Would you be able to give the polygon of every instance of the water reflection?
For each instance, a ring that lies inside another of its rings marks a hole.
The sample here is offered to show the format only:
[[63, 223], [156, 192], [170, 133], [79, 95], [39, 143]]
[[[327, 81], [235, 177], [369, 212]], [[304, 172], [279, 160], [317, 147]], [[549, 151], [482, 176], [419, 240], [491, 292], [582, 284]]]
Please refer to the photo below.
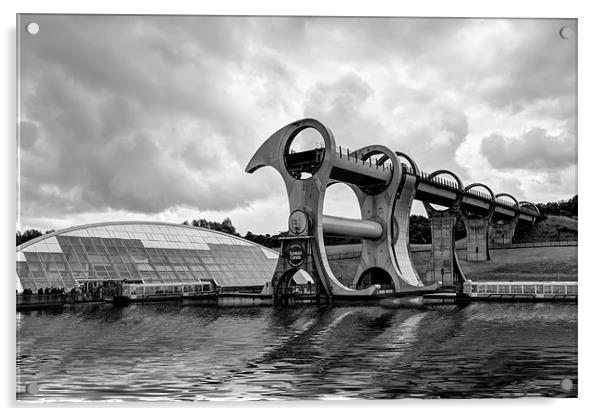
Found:
[[[222, 308], [183, 306], [178, 303], [132, 305], [126, 308], [114, 308], [109, 305], [80, 305], [59, 313], [37, 311], [17, 314], [17, 386], [19, 399], [36, 401], [97, 400], [177, 400], [322, 398], [331, 396], [359, 398], [446, 397], [576, 396], [577, 388], [577, 306], [569, 304], [472, 304], [465, 307], [447, 306], [411, 307], [407, 305], [339, 306], [301, 306], [293, 308], [252, 307]], [[564, 393], [559, 384], [566, 377], [576, 383], [571, 391]], [[25, 385], [35, 381], [39, 387], [37, 394], [27, 394]]]

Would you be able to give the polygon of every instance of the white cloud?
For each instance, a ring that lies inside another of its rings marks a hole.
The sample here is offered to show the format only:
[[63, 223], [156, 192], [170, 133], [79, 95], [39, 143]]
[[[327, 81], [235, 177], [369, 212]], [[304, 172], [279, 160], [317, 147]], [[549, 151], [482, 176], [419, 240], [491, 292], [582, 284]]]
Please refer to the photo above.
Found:
[[534, 171], [549, 170], [557, 170], [576, 164], [576, 144], [575, 137], [567, 131], [563, 131], [558, 135], [553, 135], [541, 128], [535, 127], [525, 131], [521, 136], [508, 137], [495, 133], [483, 138], [481, 145], [481, 151], [495, 169], [521, 169]]

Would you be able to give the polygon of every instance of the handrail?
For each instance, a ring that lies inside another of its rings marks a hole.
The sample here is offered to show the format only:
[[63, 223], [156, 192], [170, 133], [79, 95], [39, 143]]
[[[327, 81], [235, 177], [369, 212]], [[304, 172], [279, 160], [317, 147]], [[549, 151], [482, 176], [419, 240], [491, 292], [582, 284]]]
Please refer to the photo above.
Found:
[[[438, 176], [429, 179], [430, 173], [423, 171], [413, 172], [403, 161], [401, 164], [402, 172], [413, 175], [420, 178], [420, 180], [426, 182], [476, 198], [499, 206], [503, 206], [533, 216], [538, 216], [535, 210], [519, 205], [519, 207], [507, 200], [500, 198], [493, 198], [489, 195], [473, 188], [467, 190], [459, 189], [458, 183]], [[358, 153], [350, 150], [339, 145], [336, 153], [340, 159], [346, 159], [349, 161], [354, 161], [359, 164], [361, 162], [363, 166], [383, 171], [387, 170], [392, 171], [394, 166], [385, 158], [378, 159], [371, 156], [363, 160]], [[500, 194], [505, 196], [507, 194]]]
[[566, 296], [577, 296], [578, 286], [578, 281], [568, 281], [558, 282], [550, 281], [546, 282], [538, 281], [488, 281], [482, 282], [469, 280], [465, 284], [465, 291], [471, 294], [475, 294], [479, 296], [498, 295], [503, 296], [526, 295], [537, 296], [535, 295]]

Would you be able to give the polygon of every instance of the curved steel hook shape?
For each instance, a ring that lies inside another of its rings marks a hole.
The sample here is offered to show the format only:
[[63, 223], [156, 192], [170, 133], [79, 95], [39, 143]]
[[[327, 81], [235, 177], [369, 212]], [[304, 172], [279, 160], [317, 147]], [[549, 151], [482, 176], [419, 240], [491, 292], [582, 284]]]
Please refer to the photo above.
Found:
[[[456, 181], [458, 185], [458, 189], [462, 190], [464, 187], [462, 182], [458, 176], [454, 173], [450, 171], [446, 170], [437, 170], [437, 171], [430, 173], [426, 179], [431, 180], [438, 175], [447, 174], [453, 177]], [[450, 208], [458, 209], [461, 204], [463, 195], [462, 192], [458, 192], [456, 200], [454, 204]], [[427, 210], [440, 211], [432, 207], [429, 202], [424, 202], [423, 200], [423, 204]]]
[[534, 204], [528, 201], [519, 201], [519, 205], [527, 205], [532, 207], [536, 211], [538, 216], [540, 216], [541, 215], [539, 210], [537, 206]]
[[[376, 159], [376, 166], [383, 166], [386, 161], [391, 159], [393, 152], [384, 146], [380, 145], [371, 145], [369, 146], [365, 146], [350, 153], [350, 157], [356, 157], [360, 160], [365, 161], [376, 155], [383, 155]], [[386, 183], [381, 189], [376, 191], [376, 193], [380, 193], [390, 186], [390, 184], [396, 181], [393, 177], [401, 175], [401, 164], [397, 162], [398, 168], [392, 160], [391, 167], [393, 174], [388, 179]]]
[[364, 161], [371, 157], [375, 155], [383, 155], [382, 157], [378, 158], [376, 164], [380, 166], [385, 162], [390, 159], [389, 155], [383, 150], [385, 146], [377, 145], [373, 145], [369, 146], [365, 146], [350, 153], [351, 156], [355, 156], [357, 154], [358, 159]]
[[474, 183], [465, 187], [463, 191], [466, 193], [471, 189], [477, 187], [481, 187], [487, 190], [491, 197], [491, 202], [492, 200], [491, 207], [489, 213], [489, 220], [492, 217], [495, 210], [495, 203], [496, 199], [495, 194], [487, 185], [480, 183]]
[[395, 154], [402, 157], [407, 160], [410, 164], [413, 171], [412, 173], [417, 176], [420, 172], [416, 162], [408, 155], [400, 151], [395, 151]]
[[456, 181], [459, 189], [464, 189], [463, 183], [462, 182], [458, 176], [454, 173], [448, 170], [438, 170], [429, 174], [428, 179], [431, 180], [435, 177], [443, 174], [447, 174], [453, 177]]
[[327, 176], [326, 171], [330, 169], [328, 162], [336, 151], [336, 144], [333, 133], [324, 125], [318, 120], [307, 118], [290, 123], [280, 129], [269, 137], [260, 147], [255, 153], [245, 168], [245, 172], [252, 173], [258, 169], [265, 166], [271, 166], [280, 172], [287, 185], [290, 179], [295, 180], [288, 172], [284, 163], [283, 155], [285, 155], [295, 137], [302, 131], [308, 128], [313, 128], [318, 131], [324, 140], [325, 150], [321, 165], [314, 176]]
[[[406, 154], [402, 152], [398, 151], [394, 151], [395, 155], [398, 156], [398, 161], [400, 156], [401, 157], [405, 159], [406, 161], [410, 163], [410, 166], [414, 175], [417, 175], [419, 172], [418, 166], [414, 160]], [[387, 160], [389, 160], [389, 155], [385, 155], [378, 160], [379, 165], [383, 163]]]
[[488, 192], [491, 196], [492, 201], [495, 201], [496, 199], [495, 193], [486, 185], [481, 183], [472, 183], [464, 188], [464, 192], [468, 192], [468, 190], [477, 187], [481, 187], [487, 190]]
[[509, 198], [513, 200], [515, 203], [515, 207], [518, 209], [520, 209], [520, 205], [518, 200], [513, 196], [507, 193], [502, 193], [495, 195], [495, 197], [496, 201], [499, 198], [504, 196]]

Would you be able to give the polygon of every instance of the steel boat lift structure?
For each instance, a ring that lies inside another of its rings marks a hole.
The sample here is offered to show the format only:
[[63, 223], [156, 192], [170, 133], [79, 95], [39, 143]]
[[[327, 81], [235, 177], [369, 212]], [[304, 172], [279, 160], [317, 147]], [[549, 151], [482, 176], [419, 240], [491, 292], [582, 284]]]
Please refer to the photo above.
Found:
[[[262, 167], [271, 166], [279, 172], [285, 183], [289, 201], [289, 234], [281, 240], [280, 256], [271, 282], [275, 301], [286, 295], [292, 276], [300, 270], [306, 270], [316, 283], [316, 296], [331, 299], [372, 298], [382, 294], [382, 281], [392, 282], [392, 292], [397, 295], [432, 292], [442, 290], [460, 292], [466, 279], [460, 267], [455, 250], [455, 219], [461, 214], [467, 227], [469, 260], [484, 261], [489, 259], [488, 247], [490, 236], [502, 235], [506, 239], [513, 234], [518, 220], [533, 221], [539, 214], [535, 206], [526, 202], [511, 204], [502, 199], [506, 194], [495, 195], [485, 184], [472, 184], [465, 187], [457, 176], [451, 172], [442, 170], [428, 174], [420, 172], [415, 161], [405, 154], [380, 145], [373, 145], [350, 151], [338, 146], [330, 129], [317, 120], [308, 118], [290, 123], [276, 132], [261, 145], [246, 167], [246, 173], [252, 173]], [[432, 245], [429, 267], [423, 279], [418, 274], [409, 256], [409, 218], [413, 199], [420, 199], [424, 204], [431, 223]], [[360, 262], [353, 278], [352, 288], [342, 284], [329, 266], [323, 237], [328, 234], [360, 238], [362, 243]], [[323, 210], [326, 188], [336, 183], [344, 183], [351, 187], [357, 197], [361, 212], [361, 220], [324, 215]], [[295, 153], [291, 151], [291, 145], [298, 134], [309, 127], [317, 130], [323, 139], [324, 147]], [[455, 182], [440, 178], [443, 173], [453, 177]], [[476, 191], [476, 187], [486, 188], [487, 194]], [[433, 204], [448, 208], [444, 210], [436, 209]]]

